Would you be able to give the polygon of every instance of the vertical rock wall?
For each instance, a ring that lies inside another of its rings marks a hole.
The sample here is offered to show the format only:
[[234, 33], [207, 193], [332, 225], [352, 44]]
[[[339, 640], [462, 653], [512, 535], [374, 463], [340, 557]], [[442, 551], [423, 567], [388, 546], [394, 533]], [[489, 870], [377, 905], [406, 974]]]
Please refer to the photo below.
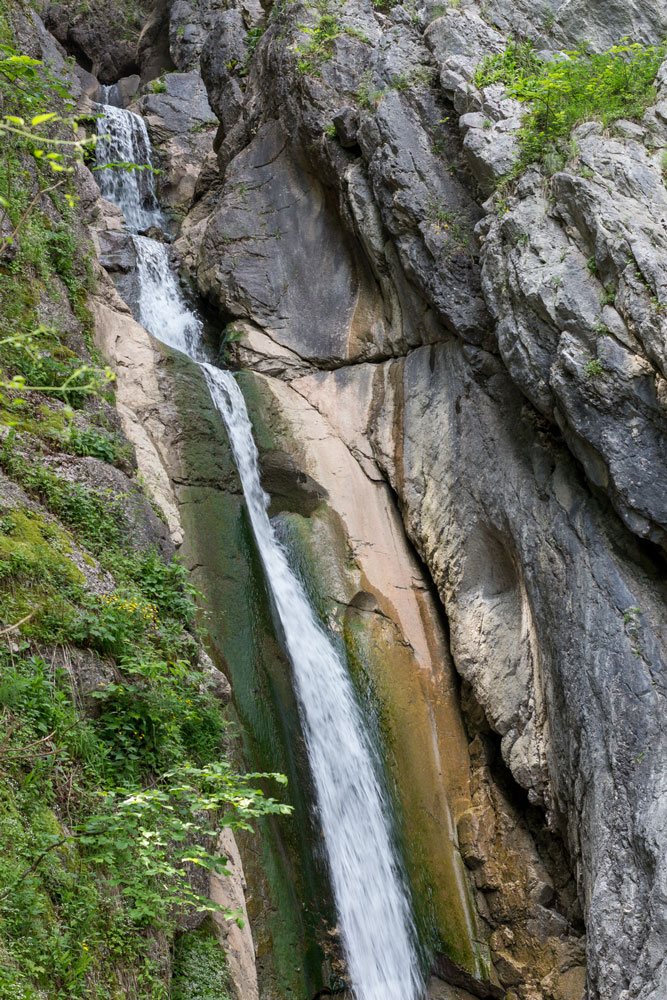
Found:
[[[664, 226], [660, 169], [662, 96], [641, 125], [626, 124], [611, 139], [582, 128], [575, 161], [548, 182], [535, 170], [509, 195], [508, 211], [497, 219], [493, 203], [478, 204], [514, 161], [520, 109], [493, 88], [477, 92], [471, 74], [484, 53], [501, 49], [508, 31], [525, 32], [545, 47], [585, 38], [602, 47], [630, 29], [646, 42], [659, 38], [661, 13], [638, 3], [613, 12], [485, 6], [374, 9], [370, 4], [352, 2], [325, 9], [300, 4], [271, 10], [260, 42], [247, 43], [255, 23], [242, 11], [222, 17], [203, 46], [202, 65], [211, 103], [222, 123], [217, 137], [218, 167], [185, 222], [180, 243], [187, 270], [242, 336], [234, 356], [277, 383], [255, 416], [271, 422], [277, 399], [295, 440], [289, 452], [318, 482], [308, 450], [328, 454], [333, 433], [373, 481], [382, 476], [397, 499], [408, 533], [435, 583], [447, 616], [453, 661], [463, 684], [477, 808], [458, 827], [501, 980], [517, 996], [574, 997], [583, 989], [577, 938], [582, 916], [587, 930], [588, 997], [659, 997], [663, 990], [664, 816], [655, 796], [664, 783], [663, 682], [661, 544], [664, 412], [660, 265]], [[534, 878], [513, 877], [507, 820], [519, 808]], [[325, 419], [327, 430], [311, 444], [311, 418], [277, 382], [285, 382]], [[595, 356], [609, 373], [602, 387], [586, 381], [584, 367]], [[485, 844], [484, 817], [492, 816], [496, 840]], [[242, 73], [230, 53], [244, 53]]]
[[[370, 716], [385, 744], [411, 871], [425, 899], [419, 918], [441, 952], [477, 974], [488, 943], [496, 977], [511, 998], [579, 1000], [584, 990], [584, 928], [589, 1000], [659, 1000], [665, 994], [665, 928], [664, 611], [664, 186], [664, 90], [640, 123], [619, 123], [613, 135], [582, 126], [573, 159], [549, 180], [533, 169], [510, 191], [501, 216], [486, 198], [515, 161], [520, 109], [497, 88], [476, 89], [473, 68], [515, 31], [549, 48], [588, 39], [601, 48], [627, 32], [649, 43], [664, 33], [664, 10], [647, 4], [476, 4], [379, 7], [352, 0], [342, 4], [215, 7], [175, 3], [163, 13], [177, 70], [164, 92], [140, 98], [178, 208], [187, 209], [177, 246], [187, 274], [227, 324], [234, 360], [253, 371], [242, 382], [258, 432], [264, 475], [283, 529], [319, 597], [321, 612], [345, 643]], [[260, 734], [275, 766], [298, 772], [300, 761], [286, 667], [274, 643], [225, 445], [189, 374], [180, 373], [161, 399], [180, 394], [192, 431], [174, 439], [156, 404], [150, 417], [167, 478], [177, 482], [188, 553], [220, 616], [211, 631], [236, 678], [238, 712], [249, 733]], [[326, 909], [298, 918], [298, 901], [321, 897], [316, 868], [300, 867], [295, 898], [280, 903], [284, 938], [270, 931], [272, 906], [310, 850], [306, 839], [264, 854], [265, 894], [253, 913], [265, 953], [265, 996], [281, 996], [280, 973], [298, 990], [319, 984]], [[201, 137], [213, 120], [197, 111], [199, 53], [210, 105], [219, 122], [213, 155]], [[606, 371], [601, 383], [584, 377], [591, 358]], [[189, 138], [179, 137], [182, 112], [189, 116]], [[452, 979], [444, 957], [435, 970]]]

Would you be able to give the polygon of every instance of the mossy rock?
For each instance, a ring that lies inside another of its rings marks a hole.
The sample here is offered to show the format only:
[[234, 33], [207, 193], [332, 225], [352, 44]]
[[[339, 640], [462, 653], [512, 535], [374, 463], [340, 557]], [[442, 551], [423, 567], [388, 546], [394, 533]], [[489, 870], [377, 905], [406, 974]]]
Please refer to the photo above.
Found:
[[225, 954], [212, 928], [208, 922], [202, 928], [181, 935], [177, 940], [174, 948], [170, 1000], [233, 1000], [234, 996]]

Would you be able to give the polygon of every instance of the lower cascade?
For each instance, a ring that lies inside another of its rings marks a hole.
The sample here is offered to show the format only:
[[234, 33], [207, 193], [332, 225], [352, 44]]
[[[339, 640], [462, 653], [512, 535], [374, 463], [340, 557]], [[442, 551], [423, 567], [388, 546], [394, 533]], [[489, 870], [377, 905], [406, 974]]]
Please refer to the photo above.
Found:
[[[202, 321], [186, 306], [169, 263], [166, 245], [138, 234], [133, 237], [138, 260], [139, 312], [143, 325], [160, 341], [201, 363], [212, 401], [226, 427], [267, 584], [290, 663], [314, 785], [317, 808], [352, 991], [356, 1000], [421, 1000], [425, 990], [409, 893], [393, 840], [390, 805], [382, 786], [380, 764], [368, 734], [345, 663], [316, 617], [303, 586], [289, 563], [287, 553], [277, 538], [267, 512], [268, 500], [260, 481], [258, 455], [244, 398], [233, 375], [201, 360]], [[104, 105], [98, 131], [109, 137], [97, 146], [99, 164], [130, 161], [150, 163], [150, 149], [145, 131], [131, 112]], [[104, 194], [119, 205], [131, 230], [144, 229], [160, 220], [156, 209], [145, 207], [146, 195], [139, 184], [109, 182], [104, 183]]]
[[204, 366], [211, 397], [227, 428], [255, 537], [293, 670], [341, 931], [354, 992], [358, 1000], [415, 1000], [423, 994], [409, 902], [392, 846], [388, 804], [382, 791], [374, 763], [374, 756], [346, 667], [315, 617], [302, 586], [289, 565], [286, 552], [278, 542], [267, 514], [268, 499], [260, 483], [257, 452], [243, 396], [231, 373]]

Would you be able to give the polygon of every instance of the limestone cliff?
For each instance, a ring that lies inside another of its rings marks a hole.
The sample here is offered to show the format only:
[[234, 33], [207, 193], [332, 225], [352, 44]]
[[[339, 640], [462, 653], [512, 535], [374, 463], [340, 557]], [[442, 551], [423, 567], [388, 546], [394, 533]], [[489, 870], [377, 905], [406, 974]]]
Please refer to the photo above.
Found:
[[[581, 124], [557, 169], [519, 163], [523, 108], [500, 83], [484, 84], [475, 73], [485, 56], [503, 51], [510, 36], [531, 40], [547, 56], [586, 41], [600, 51], [624, 36], [657, 45], [667, 27], [665, 6], [645, 3], [369, 3], [174, 3], [158, 4], [135, 49], [136, 75], [160, 84], [128, 84], [160, 157], [162, 198], [172, 209], [183, 276], [205, 301], [245, 388], [275, 514], [333, 632], [341, 636], [386, 754], [411, 873], [434, 950], [432, 996], [456, 996], [458, 989], [525, 1000], [662, 1000], [667, 990], [664, 629], [665, 421], [666, 72], [661, 68], [649, 108], [634, 120]], [[120, 375], [119, 404], [171, 523], [184, 526], [183, 551], [218, 613], [212, 638], [231, 675], [249, 758], [289, 771], [300, 833], [269, 831], [242, 846], [252, 885], [249, 909], [257, 946], [262, 998], [318, 989], [339, 958], [309, 815], [307, 783], [293, 787], [304, 767], [293, 702], [253, 557], [225, 435], [210, 414], [197, 373], [154, 346], [117, 306], [111, 322], [98, 313], [102, 340]], [[131, 304], [131, 265], [119, 236], [100, 238], [100, 257]]]
[[[244, 335], [235, 351], [240, 362], [291, 385], [271, 393], [297, 439], [311, 439], [309, 412], [318, 414], [372, 483], [381, 477], [392, 487], [408, 533], [436, 585], [448, 619], [452, 657], [469, 705], [480, 706], [515, 782], [526, 792], [539, 845], [563, 838], [586, 928], [589, 997], [660, 997], [664, 991], [664, 664], [661, 645], [664, 472], [663, 244], [665, 237], [662, 92], [640, 122], [580, 128], [574, 157], [550, 178], [534, 167], [510, 189], [501, 214], [494, 201], [479, 204], [513, 160], [519, 109], [496, 88], [477, 89], [472, 69], [515, 31], [547, 49], [588, 40], [602, 48], [629, 31], [644, 41], [659, 42], [666, 12], [637, 4], [601, 16], [593, 4], [552, 10], [475, 4], [379, 8], [352, 2], [339, 7], [284, 5], [270, 11], [261, 40], [250, 49], [257, 13], [240, 9], [223, 14], [204, 44], [200, 65], [219, 121], [216, 161], [182, 230], [183, 259], [202, 291]], [[522, 986], [534, 971], [512, 965], [522, 946], [504, 942], [503, 885], [477, 872], [506, 987], [559, 993], [548, 978]], [[542, 896], [525, 924], [544, 941], [551, 921], [578, 920], [566, 885], [563, 898]], [[601, 361], [603, 380], [587, 379], [583, 368], [592, 357]], [[321, 483], [311, 461], [300, 466]]]

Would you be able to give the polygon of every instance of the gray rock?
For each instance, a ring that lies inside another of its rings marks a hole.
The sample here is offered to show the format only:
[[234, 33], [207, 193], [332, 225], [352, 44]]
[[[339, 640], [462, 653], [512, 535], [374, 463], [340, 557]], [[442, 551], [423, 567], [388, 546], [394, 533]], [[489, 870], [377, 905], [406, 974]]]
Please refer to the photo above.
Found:
[[[328, 417], [370, 478], [384, 476], [396, 494], [410, 535], [440, 594], [464, 691], [493, 731], [510, 774], [544, 818], [540, 838], [564, 838], [587, 930], [588, 1000], [662, 1000], [665, 994], [665, 688], [660, 626], [665, 596], [657, 556], [634, 538], [664, 543], [666, 197], [658, 151], [667, 139], [667, 95], [664, 88], [642, 124], [622, 122], [607, 133], [594, 123], [576, 131], [577, 155], [550, 180], [532, 168], [506, 192], [506, 213], [477, 203], [516, 162], [516, 134], [523, 110], [497, 85], [477, 90], [473, 73], [484, 53], [501, 51], [509, 32], [530, 36], [547, 51], [588, 37], [601, 48], [629, 29], [657, 41], [666, 13], [641, 0], [622, 4], [569, 4], [492, 1], [439, 12], [422, 36], [421, 14], [398, 5], [384, 14], [354, 0], [335, 14], [339, 28], [322, 60], [307, 47], [320, 14], [299, 4], [277, 8], [248, 60], [247, 12], [232, 3], [202, 44], [202, 67], [212, 106], [221, 119], [216, 173], [210, 159], [183, 234], [186, 258], [201, 290], [243, 332], [234, 359], [297, 386], [309, 368], [346, 370], [316, 375], [322, 384], [349, 386]], [[536, 976], [509, 937], [490, 940], [502, 984], [522, 1000], [581, 995], [583, 960], [574, 948]], [[568, 881], [560, 871], [535, 879], [531, 933], [544, 943], [574, 933], [553, 903]], [[469, 837], [466, 846], [484, 919], [513, 924], [501, 875]], [[172, 24], [184, 27], [177, 56], [185, 65], [203, 38], [197, 12], [180, 6]], [[282, 460], [267, 471], [283, 504], [293, 470]], [[347, 412], [357, 377], [365, 413]]]
[[482, 254], [485, 295], [495, 317], [499, 349], [512, 377], [541, 412], [557, 422], [594, 485], [606, 492], [631, 531], [664, 546], [667, 511], [665, 504], [666, 458], [664, 380], [667, 362], [665, 324], [661, 303], [667, 300], [667, 195], [656, 156], [632, 138], [600, 137], [598, 130], [580, 129], [576, 137], [580, 147], [578, 162], [552, 179], [550, 205], [541, 189], [529, 188], [511, 204], [510, 212], [490, 223]]
[[258, 0], [246, 0], [232, 7], [224, 0], [172, 0], [169, 15], [169, 33], [171, 54], [177, 69], [184, 70], [197, 68], [204, 49], [209, 47], [211, 36], [221, 38], [218, 25], [221, 20], [225, 20], [229, 14], [238, 12], [247, 28], [255, 27], [264, 20], [264, 12]]
[[[383, 349], [385, 323], [375, 285], [360, 259], [341, 234], [321, 185], [304, 171], [302, 163], [293, 158], [278, 123], [264, 125], [251, 144], [227, 169], [224, 192], [209, 223], [201, 249], [198, 276], [201, 289], [216, 300], [222, 310], [240, 318], [251, 317], [272, 339], [302, 357], [340, 362], [351, 356], [369, 356]], [[299, 232], [298, 239], [284, 237]]]
[[335, 128], [337, 138], [344, 148], [352, 148], [356, 146], [358, 142], [359, 115], [355, 108], [346, 107], [337, 112], [333, 117], [332, 122]]
[[98, 259], [106, 270], [112, 272], [119, 272], [123, 274], [131, 273], [137, 267], [137, 258], [135, 245], [131, 235], [124, 232], [109, 230], [99, 232], [98, 241], [100, 250]]
[[136, 103], [135, 109], [143, 115], [156, 153], [161, 172], [158, 176], [158, 195], [162, 203], [179, 212], [185, 212], [191, 205], [202, 165], [211, 149], [218, 121], [209, 104], [204, 84], [199, 73], [195, 70], [183, 73], [168, 73], [161, 78], [166, 90], [156, 93], [149, 89]]
[[202, 50], [201, 59], [202, 74], [207, 83], [209, 100], [222, 125], [223, 135], [229, 132], [238, 119], [243, 105], [244, 86], [242, 77], [249, 57], [249, 50], [247, 42], [247, 32], [241, 12], [231, 8], [220, 15]]
[[0, 258], [5, 262], [11, 262], [16, 256], [18, 249], [16, 238], [14, 234], [14, 226], [8, 214], [4, 209], [0, 209], [0, 243], [1, 251]]
[[149, 92], [144, 94], [137, 103], [136, 110], [146, 118], [153, 140], [158, 144], [174, 136], [178, 136], [195, 128], [218, 123], [208, 101], [206, 89], [198, 72], [193, 71], [185, 73], [169, 73], [162, 78], [165, 88], [164, 92]]
[[137, 49], [142, 81], [146, 82], [156, 78], [166, 71], [170, 71], [176, 68], [171, 57], [169, 39], [169, 0], [155, 0], [148, 16], [144, 22], [137, 44]]
[[665, 811], [664, 655], [660, 631], [664, 590], [612, 518], [590, 498], [565, 450], [552, 443], [496, 360], [454, 342], [413, 352], [405, 361], [395, 362], [383, 377], [385, 408], [375, 431], [376, 452], [401, 496], [407, 526], [438, 587], [450, 622], [452, 650], [458, 670], [469, 680], [502, 740], [503, 754], [518, 781], [544, 801], [553, 823], [563, 823], [580, 882], [588, 933], [590, 997], [659, 997], [666, 983], [654, 964], [658, 938], [664, 930], [665, 855], [660, 845], [667, 818]]
[[69, 52], [75, 55], [84, 68], [104, 84], [113, 83], [120, 77], [135, 73], [138, 67], [138, 56], [136, 42], [118, 37], [118, 28], [124, 19], [123, 13], [117, 8], [93, 4], [82, 8], [73, 15], [65, 3], [47, 5], [44, 15], [45, 26]]
[[137, 94], [141, 83], [141, 78], [137, 73], [130, 76], [121, 78], [111, 87], [108, 90], [105, 103], [124, 108], [130, 104]]
[[232, 688], [226, 676], [216, 667], [211, 659], [203, 649], [199, 649], [198, 664], [204, 675], [203, 689], [210, 692], [224, 705], [230, 704], [232, 696]]
[[61, 647], [46, 650], [43, 655], [55, 666], [65, 670], [70, 676], [77, 701], [87, 716], [95, 719], [100, 713], [100, 703], [96, 697], [109, 684], [118, 680], [119, 675], [113, 660], [102, 657], [94, 651], [71, 646]]

